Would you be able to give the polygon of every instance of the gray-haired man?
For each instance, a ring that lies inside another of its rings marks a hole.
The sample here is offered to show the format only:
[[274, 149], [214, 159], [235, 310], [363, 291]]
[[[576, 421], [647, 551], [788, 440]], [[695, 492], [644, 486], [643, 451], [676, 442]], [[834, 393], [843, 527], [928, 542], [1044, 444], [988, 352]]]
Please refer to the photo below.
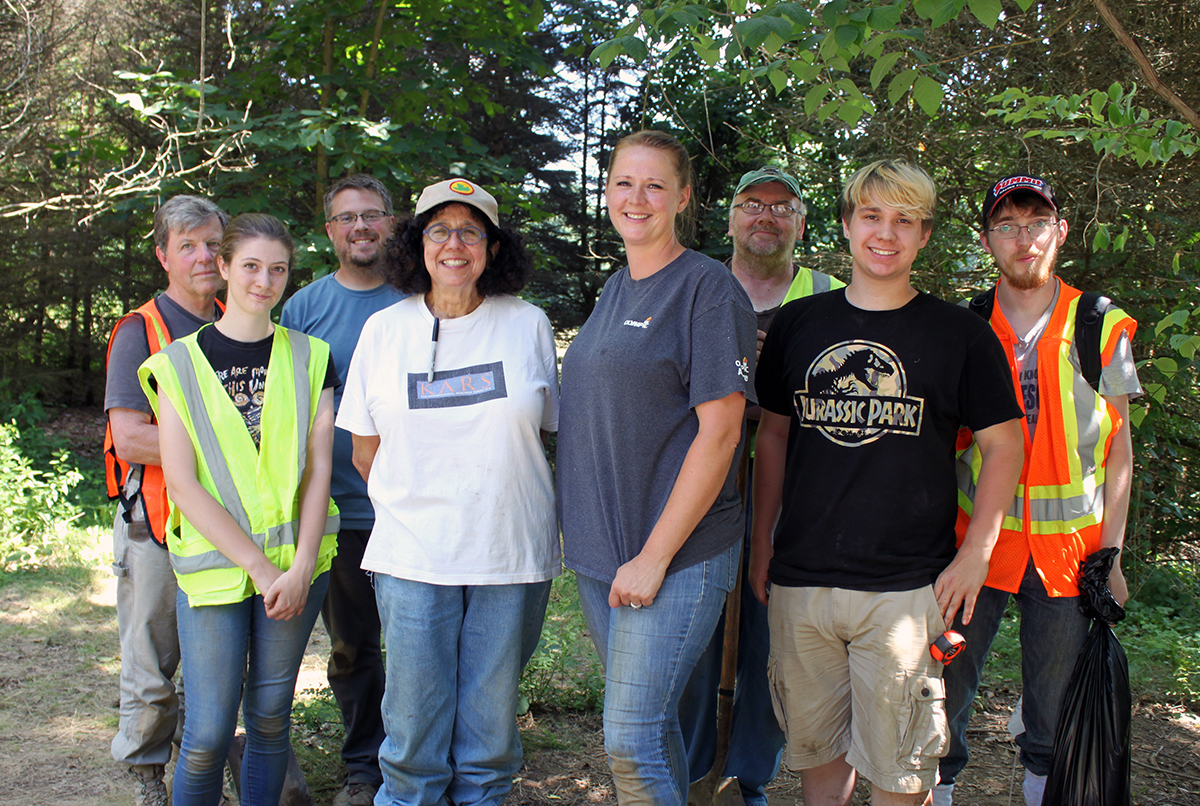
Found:
[[117, 577], [117, 610], [121, 652], [119, 728], [110, 748], [114, 759], [128, 767], [137, 780], [135, 805], [160, 806], [169, 800], [163, 778], [180, 715], [181, 697], [172, 680], [180, 660], [176, 620], [176, 583], [165, 545], [166, 495], [161, 473], [157, 424], [136, 376], [137, 367], [152, 353], [219, 317], [216, 295], [225, 286], [215, 263], [227, 215], [207, 198], [175, 196], [159, 207], [154, 220], [155, 255], [169, 277], [167, 290], [124, 317], [115, 325], [109, 340], [105, 405], [109, 420], [104, 452], [110, 496], [120, 500], [114, 526], [114, 573]]

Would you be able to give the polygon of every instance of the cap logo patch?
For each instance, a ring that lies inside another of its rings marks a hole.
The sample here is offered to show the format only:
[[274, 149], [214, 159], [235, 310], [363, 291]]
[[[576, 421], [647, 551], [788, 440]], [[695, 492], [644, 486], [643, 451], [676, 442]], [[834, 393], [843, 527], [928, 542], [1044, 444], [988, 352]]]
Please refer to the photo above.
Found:
[[1015, 187], [1027, 187], [1039, 190], [1043, 187], [1044, 183], [1036, 178], [1025, 176], [1014, 176], [1001, 181], [993, 189], [993, 195], [999, 195], [1005, 191]]
[[452, 192], [464, 195], [472, 195], [474, 192], [474, 187], [469, 183], [463, 180], [456, 180], [450, 183], [449, 188]]

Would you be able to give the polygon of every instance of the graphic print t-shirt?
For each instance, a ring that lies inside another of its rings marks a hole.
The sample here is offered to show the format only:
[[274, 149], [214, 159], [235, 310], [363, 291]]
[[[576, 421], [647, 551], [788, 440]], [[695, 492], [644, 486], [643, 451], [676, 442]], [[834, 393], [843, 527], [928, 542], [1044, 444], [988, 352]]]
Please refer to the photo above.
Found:
[[380, 442], [369, 474], [368, 491], [375, 510], [374, 528], [362, 562], [363, 569], [413, 581], [449, 585], [518, 584], [550, 580], [560, 569], [552, 477], [539, 432], [558, 430], [557, 362], [552, 327], [543, 311], [507, 294], [488, 297], [469, 315], [441, 321], [433, 377], [429, 378], [433, 318], [422, 296], [414, 295], [371, 316], [365, 324], [346, 379], [336, 425], [360, 436], [379, 436]]
[[954, 449], [959, 426], [980, 430], [1021, 416], [1000, 342], [984, 321], [970, 312], [922, 293], [900, 309], [870, 312], [852, 306], [841, 289], [785, 305], [769, 330], [758, 369], [757, 392], [763, 408], [791, 418], [781, 514], [770, 571], [771, 582], [782, 585], [836, 587], [872, 591], [909, 590], [932, 583], [953, 557], [955, 549], [956, 487]]
[[[198, 345], [240, 413], [257, 449], [261, 442], [262, 428], [261, 417], [273, 336], [254, 342], [241, 342], [225, 336], [215, 327], [204, 327], [197, 336]], [[332, 388], [337, 382], [337, 373], [331, 356], [327, 366], [324, 388]]]

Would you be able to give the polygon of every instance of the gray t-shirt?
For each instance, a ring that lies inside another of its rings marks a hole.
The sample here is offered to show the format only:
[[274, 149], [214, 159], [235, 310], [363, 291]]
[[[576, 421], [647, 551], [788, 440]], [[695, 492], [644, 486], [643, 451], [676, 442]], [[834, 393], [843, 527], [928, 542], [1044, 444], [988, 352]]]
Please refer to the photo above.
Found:
[[[1026, 334], [1017, 334], [1018, 341], [1014, 346], [1014, 357], [1030, 438], [1034, 437], [1040, 412], [1037, 358], [1038, 354], [1037, 345], [1055, 309], [1061, 288], [1059, 281], [1055, 277], [1056, 287], [1054, 297], [1044, 313]], [[1143, 395], [1143, 391], [1138, 378], [1129, 338], [1124, 332], [1119, 338], [1111, 360], [1102, 367], [1100, 379], [1100, 394], [1107, 397], [1129, 396], [1131, 400]], [[1078, 347], [1073, 343], [1070, 348], [1070, 358], [1075, 367], [1079, 367]]]
[[[722, 264], [689, 250], [651, 277], [634, 281], [626, 267], [608, 280], [596, 307], [564, 356], [557, 461], [558, 502], [566, 565], [579, 573], [611, 583], [618, 568], [640, 553], [672, 490], [686, 454], [699, 430], [695, 406], [741, 391], [751, 403], [756, 401], [753, 376], [756, 348], [756, 321], [747, 293]], [[741, 538], [744, 524], [736, 482], [736, 454], [718, 498], [674, 557], [667, 574], [711, 558]]]
[[[137, 370], [150, 355], [145, 326], [142, 317], [131, 317], [121, 324], [113, 336], [106, 373], [106, 384], [104, 406], [106, 411], [112, 408], [125, 408], [152, 414], [152, 409], [138, 381]], [[216, 320], [219, 316], [219, 310], [214, 307], [213, 317], [207, 320], [196, 317], [163, 293], [154, 299], [157, 305], [172, 340], [176, 340], [197, 331], [203, 325]]]
[[[280, 320], [281, 325], [318, 337], [329, 343], [332, 361], [338, 376], [334, 397], [335, 412], [339, 409], [344, 384], [355, 348], [364, 324], [371, 315], [392, 305], [407, 296], [386, 283], [369, 290], [362, 291], [350, 289], [342, 285], [333, 274], [328, 274], [296, 292], [285, 304]], [[353, 446], [351, 434], [341, 428], [335, 428], [331, 493], [339, 508], [342, 528], [371, 529], [374, 523], [374, 510], [367, 494], [366, 484], [352, 463]]]
[[[115, 408], [126, 408], [149, 414], [153, 411], [138, 381], [137, 370], [150, 354], [145, 325], [141, 316], [127, 318], [117, 329], [113, 336], [106, 372], [105, 411]], [[219, 318], [220, 312], [214, 304], [213, 318], [205, 321], [193, 315], [162, 292], [155, 299], [171, 339], [175, 340], [191, 334], [204, 325]], [[130, 463], [130, 476], [140, 480], [142, 465]], [[133, 495], [135, 491], [133, 483], [126, 483], [126, 494]]]

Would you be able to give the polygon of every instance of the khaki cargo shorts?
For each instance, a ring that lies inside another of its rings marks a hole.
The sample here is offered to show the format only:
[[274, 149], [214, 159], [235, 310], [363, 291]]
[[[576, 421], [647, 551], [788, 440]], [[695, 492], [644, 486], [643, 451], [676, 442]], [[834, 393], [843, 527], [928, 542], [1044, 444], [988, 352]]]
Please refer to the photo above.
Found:
[[933, 659], [928, 648], [946, 627], [931, 586], [900, 592], [866, 592], [835, 588], [791, 587], [773, 586], [769, 602], [770, 648], [768, 671], [776, 716], [787, 737], [787, 765], [796, 771], [821, 766], [845, 754], [847, 762], [875, 785], [888, 792], [917, 793], [931, 789], [935, 782], [939, 758], [947, 751], [948, 732], [941, 664]]

